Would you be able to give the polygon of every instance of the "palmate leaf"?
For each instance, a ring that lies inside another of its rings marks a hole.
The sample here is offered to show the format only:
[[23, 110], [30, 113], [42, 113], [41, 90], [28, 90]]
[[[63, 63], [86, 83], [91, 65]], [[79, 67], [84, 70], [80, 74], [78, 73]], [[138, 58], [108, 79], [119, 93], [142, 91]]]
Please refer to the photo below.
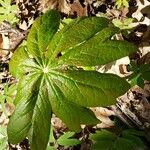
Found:
[[125, 56], [136, 50], [136, 47], [130, 43], [121, 41], [111, 41], [110, 38], [119, 30], [114, 27], [109, 27], [109, 22], [106, 18], [92, 17], [84, 17], [76, 19], [69, 24], [65, 26], [62, 30], [57, 32], [59, 26], [60, 18], [59, 14], [52, 9], [36, 20], [31, 29], [27, 39], [27, 47], [22, 47], [16, 50], [9, 64], [10, 70], [14, 77], [18, 78], [19, 82], [15, 101], [16, 109], [10, 119], [8, 126], [8, 134], [9, 142], [14, 143], [18, 143], [26, 137], [28, 137], [31, 144], [31, 150], [45, 150], [48, 142], [50, 126], [51, 114], [53, 112], [72, 130], [79, 132], [81, 129], [80, 124], [95, 124], [99, 122], [92, 111], [87, 107], [98, 106], [107, 106], [115, 103], [115, 99], [126, 92], [130, 87], [128, 83], [123, 79], [113, 74], [102, 74], [95, 71], [90, 71], [77, 68], [83, 66], [93, 66], [110, 62], [117, 59]]

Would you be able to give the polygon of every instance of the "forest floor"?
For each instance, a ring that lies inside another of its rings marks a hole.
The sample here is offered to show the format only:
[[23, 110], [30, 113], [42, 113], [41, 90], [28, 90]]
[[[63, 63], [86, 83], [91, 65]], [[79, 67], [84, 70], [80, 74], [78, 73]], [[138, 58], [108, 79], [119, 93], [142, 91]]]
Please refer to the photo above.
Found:
[[[121, 7], [117, 8], [115, 4], [115, 0], [47, 0], [35, 1], [25, 0], [22, 2], [18, 0], [15, 1], [13, 0], [11, 4], [17, 4], [18, 8], [16, 13], [19, 19], [15, 23], [15, 25], [12, 25], [12, 22], [7, 21], [1, 22], [0, 27], [0, 126], [6, 127], [8, 123], [10, 117], [14, 109], [13, 101], [15, 97], [16, 91], [16, 85], [18, 81], [9, 73], [9, 66], [8, 64], [11, 57], [16, 49], [22, 42], [26, 43], [26, 37], [30, 28], [36, 17], [40, 15], [44, 12], [49, 9], [57, 9], [61, 14], [62, 18], [75, 18], [81, 16], [104, 16], [110, 19], [113, 23], [115, 25], [121, 29], [126, 29], [130, 32], [127, 36], [122, 34], [116, 35], [116, 38], [129, 41], [137, 45], [138, 47], [138, 52], [132, 56], [126, 57], [106, 65], [102, 66], [97, 66], [97, 71], [101, 72], [118, 74], [117, 75], [124, 78], [132, 73], [128, 69], [131, 59], [141, 64], [144, 63], [150, 64], [150, 2], [147, 0], [129, 0], [129, 7]], [[116, 116], [127, 126], [141, 130], [148, 131], [149, 137], [150, 137], [150, 85], [149, 81], [144, 81], [141, 87], [137, 85], [137, 77], [133, 82], [134, 86], [124, 95], [118, 98], [116, 105], [105, 108], [99, 107], [91, 108], [96, 115], [103, 123], [97, 125], [93, 127], [83, 127], [83, 131], [75, 136], [79, 139], [84, 139], [85, 143], [81, 145], [67, 148], [57, 145], [57, 149], [63, 150], [65, 149], [72, 150], [79, 149], [84, 150], [88, 150], [91, 143], [88, 139], [89, 134], [95, 132], [96, 129], [107, 128], [114, 129], [114, 119]], [[5, 136], [5, 141], [6, 149], [19, 150], [29, 150], [29, 144], [27, 139], [17, 145], [8, 144], [7, 141], [6, 129], [1, 127], [0, 128], [0, 140]], [[54, 131], [54, 136], [57, 140], [57, 138], [68, 130], [66, 126], [55, 116], [53, 116], [52, 123]], [[147, 140], [150, 142], [150, 138]], [[55, 143], [51, 143], [52, 145]], [[1, 141], [0, 146], [1, 148]]]

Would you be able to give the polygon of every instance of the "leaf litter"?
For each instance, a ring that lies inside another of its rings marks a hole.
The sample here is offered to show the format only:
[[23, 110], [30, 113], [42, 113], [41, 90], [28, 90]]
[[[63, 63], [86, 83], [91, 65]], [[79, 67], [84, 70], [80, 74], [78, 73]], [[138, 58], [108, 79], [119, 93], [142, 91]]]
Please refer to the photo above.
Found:
[[[62, 17], [68, 18], [69, 17], [74, 18], [78, 16], [83, 16], [96, 15], [98, 16], [105, 15], [112, 19], [129, 16], [136, 20], [132, 25], [135, 28], [133, 32], [131, 32], [130, 37], [125, 37], [130, 41], [138, 43], [139, 47], [139, 54], [132, 57], [138, 61], [150, 63], [149, 61], [150, 55], [150, 15], [149, 11], [150, 3], [148, 0], [143, 1], [141, 0], [137, 0], [134, 4], [130, 0], [128, 9], [123, 9], [117, 10], [114, 6], [114, 2], [112, 1], [106, 2], [102, 1], [102, 2], [91, 0], [87, 0], [81, 3], [76, 0], [72, 3], [64, 0], [60, 1], [49, 1], [43, 2], [43, 0], [37, 8], [40, 8], [40, 11], [43, 12], [50, 8], [54, 8], [58, 10], [62, 13]], [[108, 128], [113, 126], [114, 122], [110, 116], [116, 116], [125, 121], [125, 123], [130, 125], [135, 126], [141, 129], [149, 128], [150, 124], [149, 116], [150, 112], [149, 104], [150, 105], [149, 99], [150, 95], [150, 88], [149, 82], [145, 82], [144, 90], [136, 86], [134, 87], [123, 96], [118, 98], [118, 102], [116, 106], [112, 106], [107, 108], [94, 108], [93, 110], [97, 117], [102, 119], [102, 124], [95, 128]], [[21, 21], [19, 25], [22, 30], [18, 29], [14, 32], [11, 32], [15, 29], [11, 26], [8, 28], [0, 28], [0, 30], [4, 33], [0, 33], [0, 61], [1, 65], [0, 70], [0, 78], [1, 82], [0, 87], [0, 91], [2, 92], [4, 88], [6, 82], [10, 84], [18, 82], [9, 74], [8, 68], [8, 64], [9, 60], [12, 55], [12, 51], [19, 45], [22, 40], [26, 38], [27, 30], [33, 22], [35, 18], [31, 18], [31, 19], [25, 23]], [[129, 75], [128, 66], [130, 62], [128, 57], [126, 57], [104, 66], [98, 66], [97, 69], [101, 72], [110, 72], [118, 75], [122, 77], [125, 77]], [[54, 115], [53, 122], [55, 130], [54, 131], [57, 137], [67, 130], [64, 124]], [[10, 145], [10, 149], [28, 149], [29, 147], [28, 143], [25, 139], [22, 146], [22, 142], [18, 145]], [[0, 124], [7, 125], [8, 119], [1, 110], [0, 120]], [[6, 103], [6, 110], [9, 116], [14, 108]], [[91, 132], [95, 132], [89, 126], [86, 132], [80, 135], [81, 137], [87, 135]], [[81, 149], [85, 149], [85, 142], [81, 147]], [[20, 20], [27, 20], [23, 16]], [[131, 107], [134, 107], [134, 112], [133, 109], [131, 111]], [[34, 11], [40, 12], [35, 9]], [[137, 28], [142, 27], [139, 29]]]

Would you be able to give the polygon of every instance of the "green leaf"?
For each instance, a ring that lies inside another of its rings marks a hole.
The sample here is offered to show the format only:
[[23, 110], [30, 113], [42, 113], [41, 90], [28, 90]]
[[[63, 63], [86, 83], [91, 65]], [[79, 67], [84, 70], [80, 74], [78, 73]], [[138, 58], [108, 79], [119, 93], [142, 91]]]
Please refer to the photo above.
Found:
[[61, 31], [56, 34], [50, 43], [48, 49], [48, 53], [51, 58], [52, 59], [56, 57], [59, 53], [60, 52], [64, 52], [64, 51], [73, 47], [75, 47], [79, 45], [93, 36], [104, 28], [107, 27], [109, 22], [108, 19], [104, 18], [86, 17], [82, 17], [77, 19], [76, 19], [70, 23], [71, 24], [65, 26]]
[[14, 77], [19, 78], [28, 73], [33, 72], [40, 68], [40, 67], [41, 66], [37, 65], [36, 60], [31, 57], [31, 59], [29, 56], [26, 50], [26, 49], [25, 45], [24, 47], [21, 47], [16, 50], [12, 57], [12, 58], [9, 63], [9, 68], [10, 68], [9, 70]]
[[[47, 144], [49, 137], [50, 124], [51, 110], [50, 104], [48, 98], [47, 100], [48, 95], [47, 90], [44, 85], [45, 85], [44, 79], [37, 75], [33, 74], [27, 79], [22, 79], [22, 81], [19, 86], [19, 90], [15, 99], [16, 109], [14, 113], [10, 119], [10, 121], [8, 125], [8, 133], [9, 141], [12, 143], [17, 143], [22, 140], [27, 136], [29, 135], [29, 139], [31, 144], [31, 149], [46, 149]], [[25, 94], [22, 92], [26, 91], [26, 93]]]
[[[89, 108], [93, 106], [107, 106], [115, 103], [117, 97], [125, 93], [130, 87], [128, 83], [123, 79], [115, 75], [109, 74], [102, 74], [95, 71], [91, 71], [83, 70], [83, 68], [79, 69], [78, 65], [82, 65], [86, 67], [99, 64], [103, 64], [117, 59], [123, 57], [136, 50], [136, 47], [127, 42], [121, 41], [111, 41], [110, 38], [119, 30], [114, 27], [109, 27], [108, 23], [108, 19], [96, 17], [84, 17], [76, 19], [64, 27], [61, 31], [57, 31], [60, 20], [60, 16], [56, 11], [52, 10], [46, 13], [35, 21], [31, 29], [27, 39], [27, 48], [25, 47], [18, 48], [15, 52], [9, 64], [11, 74], [20, 80], [17, 89], [17, 94], [14, 103], [16, 105], [16, 109], [10, 119], [7, 130], [9, 142], [14, 143], [18, 143], [28, 136], [31, 146], [31, 150], [44, 150], [46, 149], [49, 137], [50, 127], [51, 113], [55, 113], [70, 129], [76, 132], [80, 132], [82, 124], [93, 125], [100, 122]], [[67, 139], [66, 144], [69, 144]], [[93, 48], [89, 45], [92, 44]], [[100, 50], [104, 47], [103, 51]]]
[[72, 70], [71, 70], [68, 70], [64, 71], [56, 71], [50, 72], [50, 75], [54, 82], [62, 93], [64, 94], [65, 98], [74, 103], [78, 104], [82, 106], [90, 107], [93, 106], [95, 107], [100, 105], [103, 106], [107, 106], [115, 103], [116, 101], [115, 99], [121, 95], [130, 88], [130, 86], [126, 81], [115, 75], [111, 74], [105, 74], [99, 73], [95, 71]]
[[9, 5], [11, 5], [11, 0], [4, 0], [6, 9], [8, 6]]
[[0, 125], [0, 149], [2, 150], [6, 150], [8, 147], [8, 143], [7, 130], [5, 126]]
[[38, 90], [40, 91], [36, 104], [34, 108], [34, 111], [32, 119], [32, 125], [29, 134], [29, 140], [31, 144], [31, 149], [36, 150], [44, 150], [46, 149], [49, 138], [50, 129], [51, 119], [51, 108], [50, 103], [48, 97], [48, 92], [44, 85], [46, 84], [44, 82], [41, 87], [42, 88]]
[[52, 146], [49, 146], [45, 149], [48, 150], [58, 150]]
[[12, 5], [11, 7], [11, 11], [12, 13], [16, 13], [17, 11], [17, 7], [18, 9], [17, 5]]
[[70, 131], [66, 132], [62, 135], [59, 137], [59, 140], [63, 139], [67, 139], [73, 137], [75, 134], [75, 132], [68, 132]]
[[139, 67], [140, 73], [141, 71], [142, 76], [145, 80], [150, 81], [150, 65], [148, 64], [143, 64], [145, 65], [140, 65]]
[[56, 147], [58, 146], [55, 146], [56, 141], [54, 135], [53, 130], [54, 130], [52, 125], [51, 125], [49, 137], [49, 140], [46, 150], [57, 150]]
[[115, 149], [113, 150], [134, 150], [136, 147], [135, 143], [132, 142], [132, 141], [125, 138], [121, 138], [117, 139], [115, 143], [113, 148]]
[[5, 100], [5, 96], [1, 94], [0, 95], [0, 103], [3, 103]]
[[9, 6], [11, 1], [9, 0], [0, 0], [0, 4], [4, 7], [5, 7], [5, 8]]
[[27, 41], [27, 45], [29, 53], [33, 55], [33, 57], [43, 57], [44, 53], [47, 49], [47, 47], [52, 38], [57, 31], [59, 26], [60, 18], [60, 17], [59, 13], [53, 10], [50, 10], [44, 15], [38, 18], [33, 25], [31, 30], [28, 36]]
[[[71, 24], [64, 27], [59, 33], [55, 35], [50, 44], [48, 48], [48, 52], [50, 57], [51, 57], [50, 62], [53, 61], [57, 61], [61, 65], [72, 65], [85, 66], [89, 66], [102, 65], [123, 57], [128, 55], [138, 49], [134, 45], [126, 41], [117, 41], [115, 40], [111, 41], [110, 39], [114, 34], [118, 32], [118, 28], [112, 27], [108, 27], [108, 20], [105, 18], [97, 18], [97, 20], [94, 16], [94, 18], [85, 18], [77, 19], [71, 23]], [[60, 53], [63, 56], [59, 56]], [[102, 23], [99, 22], [101, 21]], [[92, 24], [95, 23], [94, 25]]]
[[146, 134], [142, 131], [131, 129], [127, 129], [123, 131], [122, 134], [125, 135], [132, 135], [139, 136], [140, 138], [140, 136], [144, 137], [145, 135]]
[[7, 95], [11, 96], [14, 95], [15, 92], [17, 87], [16, 84], [11, 84], [8, 88]]
[[116, 5], [118, 10], [119, 9], [122, 7], [129, 7], [129, 5], [128, 0], [116, 0], [115, 6]]
[[92, 150], [100, 150], [98, 149], [105, 150], [113, 150], [113, 144], [115, 141], [117, 137], [116, 135], [106, 130], [102, 130], [102, 131], [97, 132], [94, 134], [90, 135], [90, 139], [91, 139], [95, 142], [93, 146], [92, 144]]
[[[94, 144], [92, 146], [92, 150], [100, 150], [98, 149], [105, 150], [135, 150], [139, 147], [140, 148], [145, 148], [145, 146], [141, 139], [137, 136], [130, 134], [132, 132], [128, 132], [128, 130], [126, 130], [122, 132], [122, 136], [118, 136], [113, 133], [110, 132], [106, 130], [101, 130], [103, 131], [96, 132], [96, 133], [91, 135], [90, 138], [93, 140]], [[136, 131], [135, 133], [137, 133]]]
[[5, 13], [6, 10], [2, 7], [0, 7], [0, 13]]
[[125, 7], [129, 7], [129, 5], [128, 0], [123, 0], [123, 4]]
[[50, 81], [50, 78], [46, 79], [49, 81], [48, 84], [49, 88], [50, 86], [51, 88], [49, 92], [50, 94], [51, 92], [50, 99], [51, 100], [50, 102], [52, 107], [52, 111], [61, 119], [62, 119], [65, 124], [72, 130], [77, 132], [81, 131], [81, 129], [80, 125], [83, 124], [97, 124], [99, 122], [92, 111], [86, 108], [72, 102], [69, 102], [69, 101], [65, 96], [58, 86]]
[[146, 71], [148, 72], [144, 72], [143, 71], [142, 76], [145, 80], [150, 81], [150, 71]]
[[70, 138], [75, 135], [75, 132], [67, 132], [65, 133], [63, 134], [65, 135], [60, 136], [57, 141], [59, 145], [66, 146], [73, 146], [77, 145], [81, 143], [82, 142], [77, 139], [73, 138]]
[[133, 147], [137, 147], [144, 148], [145, 150], [146, 147], [142, 140], [141, 141], [140, 137], [145, 137], [145, 133], [142, 131], [131, 129], [126, 129], [128, 130], [124, 130], [122, 133], [122, 136], [125, 138], [129, 139], [132, 143], [134, 143], [135, 146]]
[[11, 0], [3, 0], [5, 1], [1, 0], [0, 1], [0, 5], [1, 3], [0, 10], [0, 15], [1, 13], [0, 18], [0, 22], [3, 22], [5, 20], [11, 23], [17, 22], [18, 21], [16, 17], [17, 10], [17, 6], [15, 5], [11, 5]]
[[7, 20], [10, 21], [14, 20], [15, 16], [14, 15], [10, 13], [10, 14], [7, 15]]
[[137, 136], [132, 135], [128, 134], [124, 135], [123, 136], [123, 137], [130, 141], [132, 144], [129, 144], [133, 146], [132, 147], [136, 148], [141, 147], [139, 148], [144, 148], [145, 150], [146, 147], [141, 139]]
[[5, 20], [5, 16], [4, 15], [0, 15], [0, 22], [1, 22]]
[[111, 132], [108, 131], [103, 129], [104, 130], [98, 131], [94, 134], [92, 134], [90, 135], [90, 139], [94, 140], [95, 141], [107, 140], [111, 141], [115, 139], [117, 136]]
[[13, 102], [12, 103], [13, 99], [13, 98], [15, 95], [17, 87], [16, 84], [11, 84], [10, 87], [8, 83], [6, 83], [4, 87], [4, 93], [0, 94], [0, 102], [4, 103], [6, 100], [6, 102], [12, 104]]
[[130, 78], [129, 78], [131, 86], [133, 86], [137, 85], [141, 87], [142, 89], [144, 86], [144, 80], [141, 75], [142, 74], [138, 73], [134, 72], [136, 73], [131, 74]]
[[129, 18], [121, 20], [119, 19], [113, 19], [113, 21], [112, 21], [115, 26], [123, 30], [126, 30], [124, 29], [128, 30], [133, 28], [131, 24], [133, 21], [133, 19], [132, 18]]
[[8, 135], [9, 141], [13, 143], [17, 143], [22, 140], [26, 137], [31, 126], [31, 122], [33, 113], [33, 109], [35, 105], [37, 97], [37, 86], [39, 85], [36, 85], [38, 80], [39, 80], [39, 76], [35, 75], [33, 75], [29, 77], [31, 78], [25, 77], [24, 77], [18, 86], [18, 90], [16, 98], [14, 103], [16, 104], [16, 109], [12, 116], [11, 117], [8, 126]]
[[[135, 46], [131, 44], [131, 46], [128, 42], [124, 41], [114, 41], [116, 40], [109, 41], [104, 39], [105, 37], [105, 35], [103, 39], [103, 34], [99, 35], [101, 32], [100, 33], [90, 40], [89, 40], [85, 43], [73, 48], [60, 57], [58, 61], [60, 63], [58, 64], [71, 65], [86, 66], [90, 66], [103, 65], [109, 63], [113, 61], [121, 58], [128, 55], [136, 50], [136, 48]], [[110, 34], [108, 33], [107, 33], [105, 34]], [[100, 35], [100, 37], [98, 36]], [[94, 61], [91, 61], [92, 60]]]

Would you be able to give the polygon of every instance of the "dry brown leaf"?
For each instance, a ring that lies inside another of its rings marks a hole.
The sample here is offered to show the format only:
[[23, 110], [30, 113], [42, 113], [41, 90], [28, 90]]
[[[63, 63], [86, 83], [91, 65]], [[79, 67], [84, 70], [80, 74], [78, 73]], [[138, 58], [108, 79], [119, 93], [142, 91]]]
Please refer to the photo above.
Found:
[[100, 107], [94, 107], [96, 108], [91, 108], [91, 109], [99, 120], [101, 121], [101, 123], [96, 125], [97, 128], [108, 128], [114, 126], [114, 122], [108, 117], [110, 116], [114, 116], [115, 114], [113, 111], [106, 108]]

